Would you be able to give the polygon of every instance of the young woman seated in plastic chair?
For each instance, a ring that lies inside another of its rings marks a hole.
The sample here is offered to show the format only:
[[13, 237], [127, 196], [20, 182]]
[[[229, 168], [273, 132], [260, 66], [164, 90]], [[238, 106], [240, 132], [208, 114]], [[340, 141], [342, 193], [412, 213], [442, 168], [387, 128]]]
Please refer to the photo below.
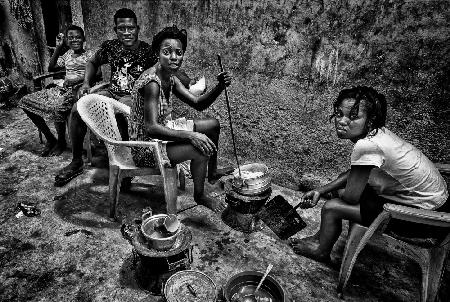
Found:
[[[333, 115], [337, 136], [341, 139], [347, 139], [355, 143], [351, 156], [351, 168], [329, 184], [306, 193], [303, 198], [303, 208], [315, 206], [321, 196], [341, 189], [339, 196], [326, 201], [322, 209], [320, 229], [314, 236], [303, 239], [291, 239], [291, 245], [296, 253], [323, 262], [329, 262], [332, 249], [341, 232], [343, 219], [355, 222], [368, 227], [383, 210], [383, 205], [387, 203], [403, 205], [424, 209], [450, 212], [447, 187], [445, 181], [431, 161], [420, 151], [385, 127], [387, 108], [385, 97], [370, 87], [361, 86], [342, 90], [333, 105]], [[390, 225], [391, 230], [405, 236], [429, 236], [430, 234], [444, 238], [448, 233], [448, 229], [434, 226], [426, 226], [412, 222], [394, 221]]]
[[[57, 38], [57, 46], [49, 62], [48, 70], [53, 71], [60, 67], [65, 67], [66, 73], [62, 87], [58, 86], [38, 91], [23, 97], [18, 106], [23, 109], [27, 115], [37, 127], [44, 135], [46, 139], [46, 144], [43, 151], [39, 154], [42, 156], [55, 156], [59, 155], [65, 150], [66, 146], [65, 129], [66, 131], [66, 121], [72, 107], [76, 100], [77, 93], [84, 79], [85, 66], [87, 62], [94, 53], [84, 49], [85, 36], [82, 28], [75, 25], [71, 25], [66, 29], [65, 39], [70, 49], [63, 54], [61, 53], [64, 45], [64, 38]], [[44, 118], [53, 119], [58, 138], [55, 137], [46, 123]]]
[[[220, 73], [217, 77], [219, 83], [209, 91], [199, 97], [192, 94], [175, 75], [182, 64], [187, 44], [187, 35], [185, 30], [179, 30], [175, 25], [164, 29], [153, 37], [152, 48], [159, 58], [158, 64], [143, 72], [135, 84], [132, 95], [133, 100], [129, 122], [129, 132], [131, 140], [148, 141], [155, 139], [163, 140], [162, 153], [167, 165], [173, 166], [184, 161], [191, 160], [190, 166], [194, 184], [194, 199], [197, 203], [218, 211], [224, 210], [224, 205], [218, 201], [208, 197], [204, 192], [204, 183], [208, 171], [208, 181], [213, 182], [227, 173], [231, 173], [232, 169], [217, 170], [217, 147], [219, 139], [220, 125], [216, 119], [189, 120], [184, 118], [172, 120], [172, 101], [173, 95], [195, 109], [202, 110], [208, 108], [231, 82], [231, 76], [226, 72]], [[133, 148], [131, 152], [137, 166], [155, 167], [156, 163], [151, 149]]]

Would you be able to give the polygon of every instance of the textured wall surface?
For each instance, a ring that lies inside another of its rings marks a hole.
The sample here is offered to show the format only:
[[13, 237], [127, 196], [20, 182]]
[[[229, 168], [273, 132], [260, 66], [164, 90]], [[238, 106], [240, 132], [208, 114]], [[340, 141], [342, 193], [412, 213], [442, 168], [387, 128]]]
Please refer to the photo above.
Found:
[[[141, 39], [151, 42], [152, 35], [165, 26], [174, 24], [187, 29], [189, 37], [184, 67], [191, 76], [206, 75], [209, 87], [215, 84], [215, 76], [218, 72], [217, 54], [221, 53], [225, 67], [232, 72], [235, 80], [229, 89], [239, 157], [242, 162], [263, 162], [268, 165], [278, 183], [289, 185], [300, 183], [306, 186], [333, 177], [348, 166], [351, 143], [338, 140], [328, 119], [332, 102], [342, 88], [358, 84], [370, 85], [386, 94], [389, 105], [388, 127], [416, 145], [434, 161], [449, 161], [449, 115], [450, 27], [450, 1], [379, 0], [365, 1], [293, 0], [259, 1], [237, 0], [169, 0], [131, 1], [81, 0], [85, 26], [90, 47], [98, 46], [104, 39], [116, 37], [113, 30], [113, 14], [119, 7], [129, 7], [136, 11], [141, 27]], [[222, 155], [233, 161], [225, 101], [222, 95], [211, 108], [199, 115], [182, 105], [177, 105], [179, 112], [194, 116], [207, 115], [217, 117], [223, 126], [223, 134], [220, 145]], [[8, 1], [0, 1], [3, 10]]]
[[[0, 46], [2, 50], [0, 52], [0, 60], [2, 60], [2, 68], [9, 77], [16, 81], [25, 82], [32, 79], [33, 75], [38, 74], [42, 72], [42, 66], [46, 66], [46, 59], [41, 50], [44, 46], [46, 42], [36, 38], [37, 31], [43, 31], [42, 18], [37, 18], [25, 26], [21, 25], [11, 12], [9, 1], [5, 0], [0, 0]], [[40, 5], [36, 5], [36, 0], [30, 4], [30, 13], [40, 13]]]

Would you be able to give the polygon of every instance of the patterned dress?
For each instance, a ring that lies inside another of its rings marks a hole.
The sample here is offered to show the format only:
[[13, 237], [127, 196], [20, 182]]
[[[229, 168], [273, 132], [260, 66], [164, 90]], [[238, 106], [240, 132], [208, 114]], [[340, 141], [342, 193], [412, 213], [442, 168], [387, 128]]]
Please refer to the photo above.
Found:
[[[145, 131], [144, 118], [144, 97], [140, 90], [152, 81], [157, 82], [160, 88], [158, 107], [158, 116], [157, 123], [167, 127], [177, 130], [193, 131], [194, 127], [194, 121], [183, 118], [176, 119], [172, 119], [172, 115], [173, 95], [172, 91], [174, 84], [173, 78], [171, 78], [171, 84], [169, 98], [165, 98], [162, 88], [161, 81], [156, 72], [157, 64], [143, 73], [135, 83], [132, 93], [132, 102], [131, 111], [129, 119], [129, 132], [130, 140], [141, 141], [158, 141], [161, 145], [163, 161], [163, 165], [170, 166], [170, 161], [167, 155], [166, 148], [167, 142], [154, 139], [149, 136]], [[131, 153], [136, 166], [143, 167], [154, 167], [157, 165], [153, 150], [148, 148], [132, 148]]]
[[44, 118], [57, 122], [65, 122], [68, 115], [72, 107], [76, 100], [76, 95], [78, 90], [81, 85], [84, 78], [84, 73], [85, 67], [88, 61], [93, 55], [93, 51], [86, 51], [81, 56], [73, 57], [73, 50], [69, 49], [64, 55], [59, 57], [56, 65], [59, 67], [65, 67], [66, 71], [66, 83], [78, 83], [74, 85], [67, 84], [61, 87], [59, 86], [41, 90], [27, 95], [22, 98], [18, 105], [21, 108], [27, 110]]

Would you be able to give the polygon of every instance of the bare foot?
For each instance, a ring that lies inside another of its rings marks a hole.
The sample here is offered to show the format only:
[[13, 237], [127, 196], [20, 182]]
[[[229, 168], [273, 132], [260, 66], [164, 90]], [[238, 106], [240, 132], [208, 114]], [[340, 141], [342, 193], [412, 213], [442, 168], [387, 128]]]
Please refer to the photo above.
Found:
[[289, 244], [296, 244], [300, 242], [305, 241], [313, 242], [318, 244], [319, 243], [320, 231], [315, 234], [311, 236], [306, 237], [301, 239], [297, 238], [288, 238]]
[[234, 168], [230, 166], [222, 168], [220, 168], [216, 169], [216, 171], [212, 173], [210, 174], [212, 175], [208, 175], [208, 182], [211, 184], [215, 184], [220, 178], [224, 176], [229, 175], [234, 172]]
[[205, 195], [203, 195], [199, 197], [194, 197], [195, 202], [200, 205], [202, 205], [208, 208], [217, 213], [219, 213], [223, 211], [226, 207], [226, 204], [217, 199], [214, 199], [209, 197]]
[[62, 154], [66, 148], [66, 143], [60, 143], [58, 142], [51, 150], [49, 154], [49, 156], [58, 156]]
[[330, 264], [331, 262], [330, 254], [324, 253], [319, 251], [319, 243], [317, 242], [305, 240], [298, 240], [298, 242], [296, 243], [290, 243], [290, 244], [293, 249], [295, 253], [303, 256], [323, 263]]

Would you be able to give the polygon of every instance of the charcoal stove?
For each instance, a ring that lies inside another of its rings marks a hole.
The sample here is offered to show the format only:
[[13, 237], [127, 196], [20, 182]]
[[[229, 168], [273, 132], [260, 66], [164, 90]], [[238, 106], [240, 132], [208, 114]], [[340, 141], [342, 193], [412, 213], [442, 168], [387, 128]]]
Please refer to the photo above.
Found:
[[178, 271], [189, 269], [192, 262], [192, 249], [191, 244], [192, 238], [192, 234], [188, 228], [184, 227], [177, 238], [172, 248], [166, 251], [156, 250], [150, 247], [141, 232], [136, 232], [131, 242], [133, 249], [133, 261], [135, 269], [135, 278], [140, 288], [149, 292], [153, 295], [162, 295], [163, 291], [164, 285], [168, 278]]
[[225, 194], [225, 200], [228, 205], [226, 209], [222, 213], [222, 219], [227, 225], [236, 230], [246, 233], [250, 233], [262, 228], [261, 227], [261, 222], [257, 215], [257, 214], [265, 204], [272, 194], [270, 183], [264, 187], [257, 191], [243, 194], [242, 190], [237, 190], [233, 185], [233, 179], [229, 179], [224, 183]]

